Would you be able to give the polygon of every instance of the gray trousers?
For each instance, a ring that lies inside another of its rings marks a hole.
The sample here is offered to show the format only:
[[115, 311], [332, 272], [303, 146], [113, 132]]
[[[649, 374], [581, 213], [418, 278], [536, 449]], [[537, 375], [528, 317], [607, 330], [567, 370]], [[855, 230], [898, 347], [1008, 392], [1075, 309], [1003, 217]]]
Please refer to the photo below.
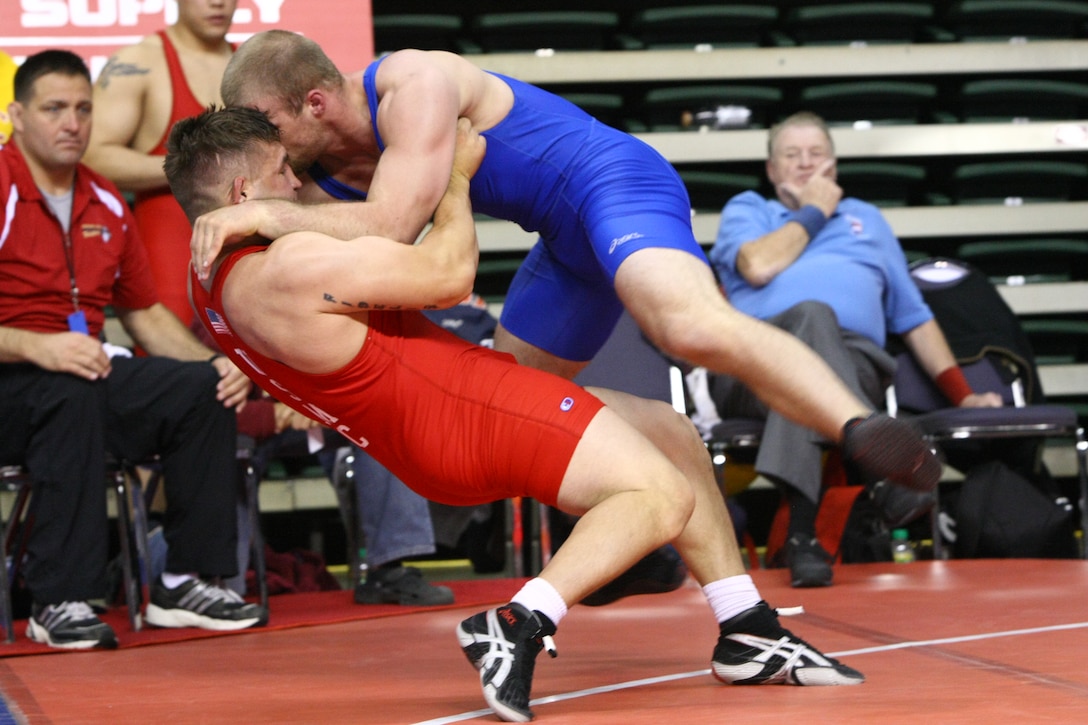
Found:
[[[755, 463], [755, 471], [776, 483], [789, 485], [813, 501], [819, 501], [822, 482], [822, 456], [829, 442], [813, 431], [795, 423], [769, 408], [748, 388], [731, 376], [711, 374], [709, 378], [709, 391], [722, 418], [735, 417], [765, 418], [766, 425]], [[867, 338], [839, 327], [837, 317], [830, 307], [821, 302], [805, 301], [765, 321], [792, 334], [813, 349], [860, 399], [880, 408], [895, 366], [894, 358]]]

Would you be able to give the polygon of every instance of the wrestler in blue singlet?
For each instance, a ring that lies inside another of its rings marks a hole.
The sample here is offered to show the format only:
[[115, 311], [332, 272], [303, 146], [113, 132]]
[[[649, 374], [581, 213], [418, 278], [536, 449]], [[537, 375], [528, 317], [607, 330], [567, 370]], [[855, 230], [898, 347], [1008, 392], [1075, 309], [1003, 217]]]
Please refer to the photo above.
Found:
[[[541, 239], [531, 250], [516, 275], [505, 299], [501, 322], [515, 336], [566, 360], [589, 361], [606, 341], [623, 309], [614, 289], [614, 276], [622, 261], [634, 251], [651, 246], [685, 250], [707, 261], [692, 232], [690, 204], [684, 185], [669, 162], [648, 145], [598, 121], [564, 99], [515, 79], [495, 74], [510, 86], [516, 99], [510, 112], [498, 125], [482, 133], [487, 142], [487, 155], [471, 183], [473, 211], [516, 222], [527, 231], [539, 232]], [[309, 173], [322, 189], [337, 199], [364, 199], [366, 194], [334, 180], [318, 166]], [[378, 99], [374, 80], [380, 59], [366, 69], [363, 80], [372, 118], [376, 118]], [[375, 124], [375, 135], [379, 149], [385, 149]]]

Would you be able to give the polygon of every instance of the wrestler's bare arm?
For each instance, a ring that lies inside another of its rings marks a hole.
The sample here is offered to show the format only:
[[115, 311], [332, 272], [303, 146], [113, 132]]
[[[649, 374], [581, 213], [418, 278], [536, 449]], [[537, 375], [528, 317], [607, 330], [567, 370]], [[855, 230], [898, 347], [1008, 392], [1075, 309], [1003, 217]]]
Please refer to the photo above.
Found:
[[[449, 74], [447, 54], [402, 51], [384, 61], [377, 79], [382, 98], [378, 111], [378, 123], [386, 146], [375, 167], [365, 203], [335, 203], [301, 206], [286, 202], [268, 201], [225, 208], [202, 217], [195, 225], [191, 246], [194, 264], [202, 275], [221, 249], [254, 234], [275, 239], [295, 231], [318, 231], [340, 239], [368, 235], [382, 236], [405, 243], [414, 242], [430, 218], [445, 189], [454, 156], [461, 81]], [[428, 98], [427, 103], [419, 103], [419, 98]]]
[[100, 74], [94, 86], [94, 122], [89, 144], [84, 160], [90, 167], [109, 178], [124, 191], [138, 191], [165, 187], [167, 183], [162, 166], [162, 157], [146, 155], [166, 129], [167, 117], [156, 118], [149, 108], [153, 105], [151, 97], [156, 91], [151, 85], [167, 83], [161, 46], [146, 38], [139, 44], [120, 49], [109, 61]]
[[463, 118], [458, 124], [457, 157], [434, 215], [434, 224], [416, 245], [405, 245], [384, 237], [368, 236], [341, 242], [322, 235], [290, 235], [270, 246], [267, 263], [288, 279], [294, 296], [306, 295], [305, 307], [315, 303], [319, 312], [340, 313], [372, 309], [427, 309], [453, 306], [471, 292], [478, 262], [478, 247], [469, 195], [470, 179], [484, 156], [485, 142]]

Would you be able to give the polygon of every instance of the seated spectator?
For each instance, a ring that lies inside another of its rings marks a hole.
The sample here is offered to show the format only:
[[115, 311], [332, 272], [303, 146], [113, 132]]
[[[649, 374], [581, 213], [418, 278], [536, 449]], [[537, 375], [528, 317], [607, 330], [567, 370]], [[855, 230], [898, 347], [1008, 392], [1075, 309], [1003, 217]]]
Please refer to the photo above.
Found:
[[[204, 346], [157, 300], [145, 253], [132, 216], [115, 186], [80, 163], [91, 128], [92, 95], [88, 69], [79, 57], [67, 51], [49, 50], [30, 56], [14, 75], [13, 142], [0, 149], [0, 460], [25, 466], [33, 479], [34, 522], [28, 540], [24, 576], [33, 600], [28, 635], [50, 646], [75, 649], [117, 647], [116, 633], [96, 616], [87, 602], [104, 596], [108, 549], [107, 511], [104, 492], [107, 454], [130, 461], [160, 455], [167, 502], [165, 536], [170, 545], [165, 574], [151, 584], [146, 620], [156, 626], [236, 629], [265, 624], [268, 612], [218, 585], [219, 578], [235, 575], [235, 408], [245, 400], [250, 383], [232, 362]], [[107, 305], [112, 305], [128, 334], [150, 355], [135, 358], [100, 340]]]
[[[772, 128], [769, 132], [767, 173], [778, 198], [769, 200], [752, 191], [740, 193], [725, 204], [716, 241], [709, 255], [725, 293], [736, 308], [791, 332], [815, 350], [860, 398], [879, 407], [895, 364], [884, 348], [887, 333], [897, 334], [952, 403], [961, 406], [999, 406], [1001, 401], [994, 393], [975, 394], [965, 379], [942, 332], [911, 278], [900, 243], [876, 206], [844, 195], [836, 180], [836, 162], [832, 138], [824, 121], [812, 113], [796, 113]], [[768, 409], [750, 390], [731, 377], [710, 374], [710, 392], [723, 416], [765, 417], [767, 422], [755, 465], [756, 471], [779, 486], [789, 505], [788, 538], [784, 554], [793, 587], [826, 586], [832, 583], [831, 556], [815, 538], [815, 522], [822, 494], [822, 456], [829, 442]], [[932, 504], [932, 496], [870, 479], [867, 490], [894, 527], [924, 513]]]

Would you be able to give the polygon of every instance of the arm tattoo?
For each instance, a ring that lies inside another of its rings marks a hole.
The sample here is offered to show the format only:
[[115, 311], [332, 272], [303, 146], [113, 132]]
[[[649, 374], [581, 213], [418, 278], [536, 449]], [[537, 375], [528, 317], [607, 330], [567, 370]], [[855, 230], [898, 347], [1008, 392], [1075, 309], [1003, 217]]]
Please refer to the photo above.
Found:
[[150, 72], [148, 68], [142, 67], [135, 64], [118, 62], [116, 58], [111, 58], [101, 72], [99, 78], [99, 84], [103, 89], [107, 88], [112, 77], [119, 76], [144, 75]]
[[351, 302], [344, 300], [339, 300], [331, 294], [326, 292], [322, 296], [324, 301], [359, 310], [398, 310], [402, 309], [402, 305], [392, 305], [378, 304], [372, 305], [365, 301]]

